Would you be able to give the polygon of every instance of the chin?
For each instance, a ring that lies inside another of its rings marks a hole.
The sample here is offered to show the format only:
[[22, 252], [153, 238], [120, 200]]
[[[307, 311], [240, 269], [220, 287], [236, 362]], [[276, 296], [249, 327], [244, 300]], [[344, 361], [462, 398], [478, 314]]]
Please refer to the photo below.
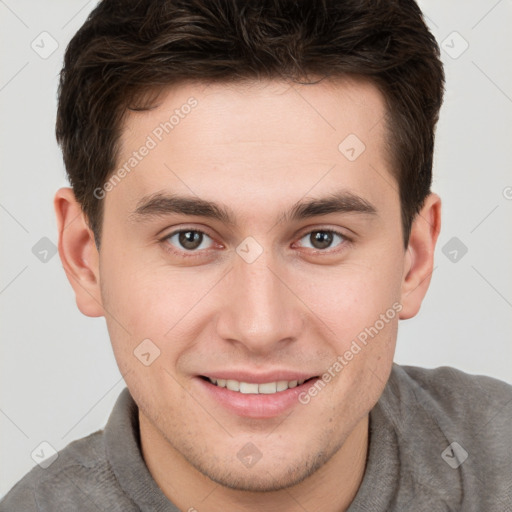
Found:
[[327, 462], [334, 453], [328, 454], [323, 452], [307, 456], [301, 460], [287, 461], [267, 461], [259, 460], [254, 466], [245, 468], [237, 459], [237, 464], [233, 467], [229, 467], [231, 464], [226, 461], [223, 466], [214, 466], [205, 467], [195, 464], [196, 469], [213, 481], [229, 489], [246, 492], [265, 493], [278, 491], [295, 486], [313, 474]]

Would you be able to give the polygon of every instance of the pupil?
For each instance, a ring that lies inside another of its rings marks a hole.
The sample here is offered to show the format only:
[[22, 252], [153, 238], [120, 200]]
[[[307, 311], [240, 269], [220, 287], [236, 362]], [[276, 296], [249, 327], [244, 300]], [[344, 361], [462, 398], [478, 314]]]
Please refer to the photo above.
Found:
[[200, 246], [202, 239], [202, 234], [198, 232], [194, 231], [184, 231], [179, 234], [179, 241], [182, 246], [187, 249], [194, 249]]
[[322, 231], [318, 231], [311, 234], [310, 237], [312, 245], [316, 248], [321, 249], [329, 247], [332, 244], [333, 234], [328, 232]]

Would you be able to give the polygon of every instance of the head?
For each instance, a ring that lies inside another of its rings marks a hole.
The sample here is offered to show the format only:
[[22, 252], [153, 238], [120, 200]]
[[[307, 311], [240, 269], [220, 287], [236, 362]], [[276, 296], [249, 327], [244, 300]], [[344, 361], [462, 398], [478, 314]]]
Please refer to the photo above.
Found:
[[[416, 315], [431, 278], [433, 252], [440, 226], [440, 201], [430, 190], [435, 126], [442, 100], [444, 77], [437, 46], [413, 0], [292, 2], [288, 1], [101, 1], [70, 43], [61, 76], [56, 130], [72, 188], [59, 191], [55, 201], [60, 231], [59, 252], [83, 314], [105, 317], [117, 362], [141, 411], [141, 422], [194, 469], [229, 488], [270, 491], [300, 482], [330, 461], [380, 397], [391, 368], [399, 320]], [[275, 380], [293, 380], [293, 371], [305, 378], [317, 377], [285, 412], [237, 411], [216, 400], [204, 377], [268, 376]], [[262, 457], [251, 469], [241, 463], [240, 450], [254, 445]]]

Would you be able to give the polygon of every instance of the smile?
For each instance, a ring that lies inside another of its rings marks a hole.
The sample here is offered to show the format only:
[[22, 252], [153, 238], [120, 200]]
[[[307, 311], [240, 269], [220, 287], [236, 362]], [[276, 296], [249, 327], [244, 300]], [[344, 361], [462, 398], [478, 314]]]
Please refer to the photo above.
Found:
[[287, 381], [283, 380], [273, 382], [259, 383], [253, 383], [243, 382], [231, 379], [217, 379], [206, 377], [211, 383], [219, 387], [244, 394], [275, 394], [301, 385], [309, 379]]

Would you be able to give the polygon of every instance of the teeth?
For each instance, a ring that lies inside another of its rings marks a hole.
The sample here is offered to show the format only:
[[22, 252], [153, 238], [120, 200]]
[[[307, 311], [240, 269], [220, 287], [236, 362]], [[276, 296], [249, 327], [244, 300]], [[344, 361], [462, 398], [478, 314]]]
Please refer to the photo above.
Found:
[[256, 392], [263, 394], [272, 394], [277, 392], [277, 382], [272, 382], [270, 383], [265, 383], [257, 385], [258, 391]]
[[228, 380], [227, 379], [226, 384], [227, 389], [234, 391], [240, 391], [240, 384], [238, 381], [232, 380]]
[[239, 389], [241, 393], [246, 394], [258, 394], [259, 390], [259, 385], [256, 383], [250, 383], [240, 382], [240, 384]]
[[286, 381], [278, 381], [277, 384], [277, 391], [283, 391], [287, 389], [288, 389], [288, 382]]
[[232, 391], [236, 391], [245, 394], [272, 394], [302, 385], [306, 379], [300, 380], [284, 381], [270, 382], [261, 384], [241, 382], [230, 379], [218, 379], [208, 378], [212, 383], [220, 387], [224, 387]]

